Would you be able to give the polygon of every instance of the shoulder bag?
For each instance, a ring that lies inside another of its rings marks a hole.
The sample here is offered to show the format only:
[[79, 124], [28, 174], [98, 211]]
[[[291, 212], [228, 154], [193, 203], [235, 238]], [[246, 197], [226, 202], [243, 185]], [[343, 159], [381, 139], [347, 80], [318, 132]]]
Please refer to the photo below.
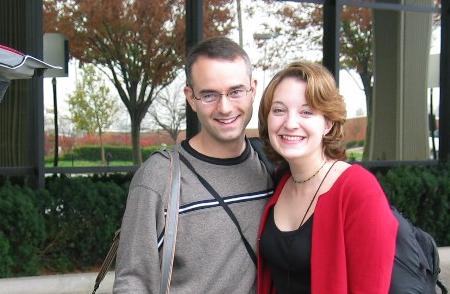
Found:
[[[178, 220], [178, 215], [180, 192], [180, 179], [181, 175], [180, 170], [180, 164], [178, 146], [174, 144], [174, 151], [167, 151], [170, 161], [170, 172], [169, 177], [171, 185], [168, 203], [165, 225], [165, 231], [161, 267], [161, 275], [160, 294], [168, 294], [170, 285], [175, 249]], [[112, 244], [97, 276], [92, 294], [95, 294], [116, 256], [120, 237], [120, 228], [114, 235]]]

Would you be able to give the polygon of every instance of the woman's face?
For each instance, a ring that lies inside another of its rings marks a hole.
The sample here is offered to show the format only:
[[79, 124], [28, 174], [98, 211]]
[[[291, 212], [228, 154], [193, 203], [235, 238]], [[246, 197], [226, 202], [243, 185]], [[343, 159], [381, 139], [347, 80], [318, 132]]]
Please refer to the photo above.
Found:
[[332, 125], [329, 121], [325, 119], [324, 115], [307, 104], [305, 93], [307, 83], [297, 78], [287, 77], [282, 80], [275, 90], [271, 107], [268, 117], [268, 133], [270, 142], [273, 148], [288, 162], [298, 158], [317, 156], [322, 156], [322, 137], [330, 130]]

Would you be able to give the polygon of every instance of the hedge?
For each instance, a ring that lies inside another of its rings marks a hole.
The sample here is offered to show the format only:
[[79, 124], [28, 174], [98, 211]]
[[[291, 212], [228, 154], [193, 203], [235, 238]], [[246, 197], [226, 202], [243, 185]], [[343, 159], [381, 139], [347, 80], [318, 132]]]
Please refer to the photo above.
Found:
[[68, 271], [90, 267], [100, 263], [108, 249], [109, 244], [114, 233], [120, 226], [120, 222], [124, 209], [126, 198], [126, 191], [118, 185], [112, 182], [94, 182], [87, 178], [69, 178], [64, 177], [50, 179], [47, 184], [48, 195], [53, 197], [42, 197], [38, 203], [39, 210], [45, 214], [44, 218], [47, 232], [46, 246], [41, 253], [42, 262], [49, 271]]
[[387, 195], [391, 203], [401, 212], [410, 219], [412, 223], [420, 227], [432, 235], [440, 246], [449, 246], [450, 244], [450, 209], [450, 164], [431, 167], [418, 166], [414, 167], [398, 167], [390, 169], [386, 174], [376, 174]]
[[59, 177], [47, 179], [46, 189], [34, 191], [26, 187], [14, 186], [7, 182], [0, 189], [0, 277], [35, 275], [44, 272], [64, 272], [87, 269], [100, 265], [109, 247], [114, 232], [119, 228], [125, 205], [128, 185], [125, 183], [121, 186], [113, 182], [107, 182], [97, 179], [96, 183], [90, 178], [79, 177], [74, 178]]
[[35, 192], [26, 187], [14, 186], [7, 182], [0, 190], [0, 277], [5, 277], [19, 275], [32, 275], [38, 273], [40, 266], [40, 253], [43, 246], [46, 235], [44, 219], [39, 210], [35, 204], [38, 198], [45, 196], [47, 193], [39, 191]]
[[[119, 228], [126, 201], [126, 197], [131, 174], [123, 175], [116, 174], [109, 176], [99, 175], [92, 177], [52, 177], [46, 179], [46, 189], [34, 191], [24, 186], [14, 185], [7, 181], [0, 187], [0, 277], [31, 275], [40, 274], [44, 272], [66, 272], [90, 269], [98, 267], [106, 254], [115, 230]], [[377, 176], [392, 204], [415, 224], [431, 234], [440, 246], [450, 246], [450, 216], [449, 212], [450, 192], [450, 164], [431, 167], [397, 167]]]
[[[100, 146], [96, 145], [84, 145], [86, 146], [77, 147], [73, 149], [72, 153], [65, 154], [62, 158], [64, 160], [70, 160], [74, 159], [76, 160], [97, 161], [101, 159], [101, 150]], [[132, 148], [128, 146], [108, 146], [103, 147], [105, 148], [105, 155], [109, 153], [111, 156], [111, 161], [132, 161]], [[162, 147], [158, 145], [146, 147], [141, 149], [143, 160], [147, 159], [151, 154]]]

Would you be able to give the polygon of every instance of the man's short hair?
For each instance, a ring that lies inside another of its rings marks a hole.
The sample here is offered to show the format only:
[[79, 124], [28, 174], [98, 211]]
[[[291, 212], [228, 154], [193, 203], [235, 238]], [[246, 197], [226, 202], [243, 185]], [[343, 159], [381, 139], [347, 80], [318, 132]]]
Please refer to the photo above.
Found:
[[186, 77], [186, 81], [188, 86], [192, 86], [192, 67], [199, 57], [207, 57], [213, 59], [222, 59], [232, 61], [239, 57], [243, 59], [246, 65], [248, 74], [251, 79], [252, 71], [252, 66], [248, 55], [239, 45], [228, 38], [224, 37], [214, 37], [203, 41], [195, 45], [189, 52], [186, 59], [185, 69]]

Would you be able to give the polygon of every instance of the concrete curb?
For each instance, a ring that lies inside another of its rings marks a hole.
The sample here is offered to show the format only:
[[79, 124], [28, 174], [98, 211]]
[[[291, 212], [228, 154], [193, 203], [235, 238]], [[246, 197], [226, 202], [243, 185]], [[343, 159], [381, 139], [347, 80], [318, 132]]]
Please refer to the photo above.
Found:
[[438, 250], [439, 250], [439, 254], [440, 262], [441, 272], [439, 276], [440, 281], [446, 286], [449, 291], [450, 291], [450, 247], [439, 247]]
[[[36, 294], [87, 294], [92, 292], [97, 273], [82, 273], [78, 274], [72, 274], [54, 275], [30, 277], [0, 279], [0, 294], [27, 294], [31, 293]], [[439, 250], [441, 270], [440, 279], [450, 290], [450, 247], [440, 247]], [[114, 280], [114, 272], [108, 272], [105, 278], [97, 292], [97, 294], [111, 294]]]
[[[0, 279], [0, 294], [27, 294], [31, 293], [36, 294], [87, 294], [92, 292], [97, 273], [80, 273], [78, 274], [71, 274], [53, 275], [29, 277], [12, 278]], [[111, 294], [114, 280], [114, 272], [108, 272], [96, 293], [99, 294]]]

